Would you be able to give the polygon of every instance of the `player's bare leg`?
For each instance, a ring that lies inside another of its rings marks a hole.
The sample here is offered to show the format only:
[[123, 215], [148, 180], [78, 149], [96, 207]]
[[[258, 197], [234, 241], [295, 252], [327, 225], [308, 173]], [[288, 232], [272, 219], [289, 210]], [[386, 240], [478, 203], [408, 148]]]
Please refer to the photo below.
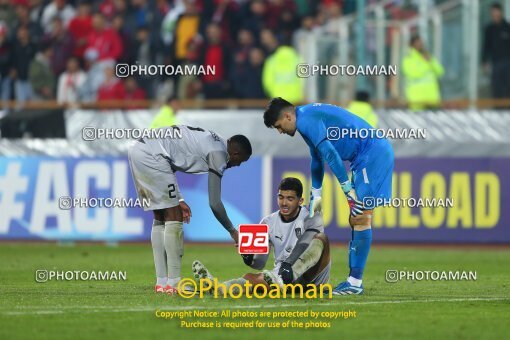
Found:
[[[154, 210], [154, 219], [158, 221], [164, 221], [164, 232], [163, 243], [165, 252], [167, 279], [165, 286], [165, 292], [170, 293], [174, 293], [175, 291], [174, 287], [176, 287], [181, 278], [181, 265], [183, 253], [183, 216], [180, 206], [173, 207], [164, 209]], [[161, 246], [161, 239], [157, 239], [157, 243]], [[159, 254], [159, 263], [161, 262]]]
[[334, 295], [343, 295], [362, 294], [364, 289], [362, 283], [362, 277], [368, 255], [370, 248], [372, 238], [371, 221], [372, 223], [373, 210], [365, 210], [362, 215], [355, 216], [351, 216], [349, 220], [353, 234], [352, 240], [349, 245], [349, 264], [350, 272], [347, 280], [339, 284], [334, 290]]

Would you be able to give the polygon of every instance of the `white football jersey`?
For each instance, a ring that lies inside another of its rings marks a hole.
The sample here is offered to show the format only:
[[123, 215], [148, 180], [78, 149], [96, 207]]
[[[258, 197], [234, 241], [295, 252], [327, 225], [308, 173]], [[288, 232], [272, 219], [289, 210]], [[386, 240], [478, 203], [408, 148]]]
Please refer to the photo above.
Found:
[[[289, 256], [296, 244], [299, 237], [303, 234], [306, 229], [310, 228], [319, 230], [320, 232], [324, 232], [323, 222], [320, 214], [316, 214], [312, 219], [307, 218], [309, 212], [307, 208], [302, 206], [296, 218], [288, 222], [283, 221], [280, 215], [279, 210], [267, 216], [261, 220], [260, 224], [267, 224], [269, 227], [269, 240], [270, 244], [274, 250], [275, 264], [276, 269]], [[305, 224], [305, 218], [307, 219]]]
[[173, 170], [188, 173], [200, 174], [212, 171], [221, 176], [226, 168], [228, 160], [227, 143], [222, 137], [211, 131], [196, 127], [191, 127], [183, 125], [176, 125], [165, 129], [173, 129], [172, 138], [144, 138], [142, 142], [144, 145], [140, 147], [152, 155], [161, 155], [170, 162]]

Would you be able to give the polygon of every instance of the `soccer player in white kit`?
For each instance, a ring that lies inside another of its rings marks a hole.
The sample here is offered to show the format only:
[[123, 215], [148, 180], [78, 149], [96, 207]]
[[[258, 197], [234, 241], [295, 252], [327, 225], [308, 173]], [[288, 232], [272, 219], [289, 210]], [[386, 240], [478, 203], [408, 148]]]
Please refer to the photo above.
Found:
[[[249, 273], [239, 278], [223, 282], [227, 288], [234, 284], [244, 287], [247, 280], [253, 285], [263, 284], [269, 289], [272, 282], [280, 285], [289, 283], [312, 284], [318, 285], [328, 283], [331, 265], [330, 261], [329, 242], [324, 232], [323, 222], [319, 213], [310, 218], [308, 217], [309, 211], [304, 207], [302, 195], [303, 191], [302, 183], [296, 178], [289, 177], [283, 179], [279, 185], [278, 198], [279, 210], [263, 218], [260, 223], [269, 225], [269, 243], [274, 252], [275, 261], [273, 269], [257, 273]], [[261, 270], [265, 267], [270, 254], [256, 254], [254, 255], [242, 255], [244, 263], [254, 269]], [[212, 280], [214, 278], [199, 260], [193, 262], [192, 269], [196, 279], [208, 278]]]
[[190, 223], [191, 211], [179, 189], [175, 174], [176, 171], [195, 174], [208, 174], [209, 204], [216, 218], [229, 233], [237, 245], [238, 234], [227, 214], [221, 199], [221, 179], [226, 169], [237, 166], [248, 160], [252, 152], [251, 144], [245, 136], [237, 135], [225, 140], [214, 132], [195, 127], [177, 125], [165, 128], [165, 138], [141, 138], [130, 146], [128, 152], [129, 163], [139, 199], [149, 199], [150, 203], [144, 210], [152, 210], [154, 215], [151, 238], [156, 274], [155, 292], [172, 294], [176, 293], [176, 287], [181, 278], [181, 263], [183, 252], [183, 222]]

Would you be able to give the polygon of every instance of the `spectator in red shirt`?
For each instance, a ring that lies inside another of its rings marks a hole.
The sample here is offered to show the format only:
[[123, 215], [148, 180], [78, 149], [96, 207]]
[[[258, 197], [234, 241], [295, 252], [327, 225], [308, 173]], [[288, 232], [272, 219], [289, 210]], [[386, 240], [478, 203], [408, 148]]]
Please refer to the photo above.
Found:
[[114, 71], [114, 67], [113, 63], [104, 67], [104, 72], [105, 80], [98, 90], [97, 101], [113, 100], [125, 100], [126, 93], [123, 82], [115, 75]]
[[[116, 6], [114, 1], [112, 0], [104, 0], [106, 1], [101, 1], [98, 8], [100, 13], [109, 21], [112, 19], [116, 12]], [[123, 6], [124, 5], [126, 5], [124, 1], [117, 1], [120, 2], [124, 2]]]
[[136, 101], [146, 100], [146, 94], [144, 90], [138, 86], [138, 85], [134, 77], [130, 77], [125, 79], [124, 83], [125, 93], [124, 98], [129, 105], [130, 108], [135, 109], [142, 109], [145, 107], [135, 102]]
[[219, 25], [212, 23], [207, 26], [206, 30], [207, 42], [204, 48], [201, 65], [205, 66], [206, 70], [209, 66], [214, 67], [216, 73], [203, 75], [202, 78], [204, 94], [206, 98], [224, 98], [228, 97], [229, 91], [228, 76], [227, 72], [230, 59], [230, 55], [229, 52], [222, 42], [221, 37], [221, 29]]
[[145, 100], [146, 98], [146, 94], [144, 90], [145, 89], [140, 88], [137, 83], [135, 79], [136, 78], [130, 77], [126, 79], [125, 78], [124, 86], [125, 90], [125, 94], [124, 99], [129, 100]]
[[106, 27], [105, 21], [103, 15], [99, 13], [94, 14], [92, 22], [93, 26], [93, 31], [88, 35], [86, 51], [90, 49], [98, 51], [98, 61], [110, 59], [118, 60], [122, 54], [123, 48], [121, 40], [118, 34], [114, 29]]
[[69, 25], [68, 30], [73, 38], [75, 45], [73, 55], [78, 57], [83, 58], [84, 53], [87, 46], [87, 39], [89, 35], [93, 30], [92, 23], [91, 8], [90, 4], [86, 2], [81, 2], [78, 8], [77, 16], [72, 19]]

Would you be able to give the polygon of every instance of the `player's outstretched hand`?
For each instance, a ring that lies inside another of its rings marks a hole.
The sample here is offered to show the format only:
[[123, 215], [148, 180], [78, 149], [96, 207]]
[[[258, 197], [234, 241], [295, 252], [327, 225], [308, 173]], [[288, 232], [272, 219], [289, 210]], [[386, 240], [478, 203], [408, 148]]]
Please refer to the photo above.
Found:
[[179, 204], [183, 217], [183, 222], [185, 223], [189, 223], [192, 215], [190, 207], [183, 201], [180, 201]]
[[321, 193], [321, 189], [318, 189], [312, 188], [310, 197], [309, 212], [309, 217], [312, 218], [315, 214], [317, 212], [321, 213], [321, 200], [322, 202]]
[[346, 196], [350, 209], [350, 215], [354, 217], [363, 214], [364, 206], [362, 202], [358, 200], [358, 199], [353, 189], [351, 189], [347, 194], [346, 192]]
[[236, 248], [238, 246], [239, 238], [238, 232], [235, 228], [234, 230], [230, 232], [230, 234], [235, 243]]

